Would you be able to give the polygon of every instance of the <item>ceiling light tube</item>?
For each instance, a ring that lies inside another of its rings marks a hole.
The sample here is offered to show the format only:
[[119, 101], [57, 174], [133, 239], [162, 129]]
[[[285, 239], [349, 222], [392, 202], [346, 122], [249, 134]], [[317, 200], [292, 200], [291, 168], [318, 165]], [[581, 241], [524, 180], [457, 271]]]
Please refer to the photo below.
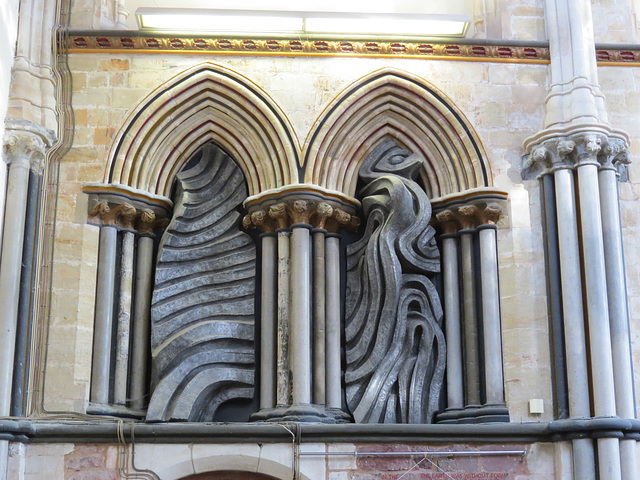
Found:
[[291, 11], [208, 9], [154, 8], [138, 8], [136, 14], [140, 30], [157, 32], [166, 31], [194, 33], [251, 34], [255, 35], [264, 34], [363, 36], [422, 37], [429, 36], [464, 36], [471, 18], [466, 15], [397, 14]]

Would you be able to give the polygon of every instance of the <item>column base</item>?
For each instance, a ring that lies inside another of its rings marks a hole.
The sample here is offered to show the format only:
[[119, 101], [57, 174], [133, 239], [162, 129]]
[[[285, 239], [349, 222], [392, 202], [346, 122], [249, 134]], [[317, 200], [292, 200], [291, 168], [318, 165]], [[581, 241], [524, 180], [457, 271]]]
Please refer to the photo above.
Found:
[[140, 420], [144, 419], [146, 415], [146, 409], [136, 409], [120, 405], [110, 404], [90, 403], [87, 405], [86, 413], [91, 415], [110, 416], [122, 418], [128, 418]]
[[328, 424], [353, 423], [352, 417], [347, 413], [339, 409], [326, 407], [322, 405], [311, 404], [284, 406], [279, 406], [272, 409], [264, 409], [251, 415], [250, 422], [264, 422], [268, 423], [273, 422], [317, 423]]
[[462, 408], [448, 409], [436, 415], [435, 423], [446, 424], [468, 424], [506, 422], [510, 422], [508, 408], [503, 404], [487, 404], [483, 405], [472, 405]]

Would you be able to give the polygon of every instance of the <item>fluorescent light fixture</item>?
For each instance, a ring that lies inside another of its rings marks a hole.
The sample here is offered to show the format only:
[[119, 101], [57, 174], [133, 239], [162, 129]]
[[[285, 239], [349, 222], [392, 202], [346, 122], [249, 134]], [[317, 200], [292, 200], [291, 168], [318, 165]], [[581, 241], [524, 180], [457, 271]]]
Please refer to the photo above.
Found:
[[464, 36], [471, 18], [466, 15], [397, 14], [291, 11], [208, 9], [150, 8], [138, 8], [136, 14], [140, 30], [158, 32], [167, 31], [187, 33], [211, 33], [247, 35], [273, 34], [286, 35], [297, 35], [365, 37], [384, 36], [399, 37]]
[[298, 15], [291, 15], [286, 12], [223, 10], [175, 9], [151, 8], [139, 8], [136, 13], [141, 30], [194, 32], [235, 32], [239, 33], [260, 32], [288, 32], [292, 33], [299, 32], [303, 25], [303, 18]]
[[411, 16], [362, 14], [364, 15], [336, 17], [306, 17], [305, 32], [312, 33], [363, 34], [415, 36], [463, 35], [469, 22], [463, 19], [455, 20], [439, 18], [435, 15], [421, 15]]

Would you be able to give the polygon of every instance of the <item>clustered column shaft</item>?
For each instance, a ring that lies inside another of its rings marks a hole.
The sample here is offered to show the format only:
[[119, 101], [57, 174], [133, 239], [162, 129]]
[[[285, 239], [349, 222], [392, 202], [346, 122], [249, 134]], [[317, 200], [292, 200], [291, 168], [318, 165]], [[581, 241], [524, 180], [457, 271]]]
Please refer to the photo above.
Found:
[[246, 228], [254, 227], [262, 229], [262, 271], [260, 399], [260, 411], [253, 418], [257, 420], [308, 420], [328, 422], [345, 421], [347, 416], [341, 411], [342, 401], [340, 349], [340, 257], [339, 236], [327, 232], [326, 227], [336, 230], [341, 225], [352, 225], [354, 217], [324, 202], [302, 199], [287, 199], [252, 211], [243, 221]]
[[[596, 417], [612, 417], [635, 418], [633, 399], [633, 378], [630, 354], [630, 344], [617, 183], [617, 167], [629, 161], [623, 140], [599, 134], [581, 134], [561, 139], [547, 140], [533, 150], [529, 167], [541, 170], [543, 176], [553, 174], [553, 182], [543, 182], [555, 189], [560, 272], [565, 338], [569, 415], [573, 418], [590, 418], [592, 409]], [[597, 441], [597, 451], [590, 439], [573, 440], [573, 461], [576, 478], [596, 478], [596, 463], [600, 478], [637, 479], [636, 441], [615, 435], [602, 435]]]
[[150, 309], [153, 280], [153, 259], [154, 249], [153, 230], [161, 225], [154, 212], [148, 209], [137, 210], [134, 206], [126, 203], [111, 205], [107, 202], [96, 203], [91, 213], [91, 220], [100, 225], [99, 251], [96, 293], [91, 390], [89, 411], [95, 413], [105, 412], [105, 406], [112, 404], [121, 407], [128, 407], [136, 411], [143, 409], [146, 403], [149, 347]]
[[12, 387], [14, 372], [14, 360], [16, 348], [16, 336], [18, 324], [18, 312], [20, 297], [20, 283], [22, 268], [24, 234], [29, 188], [29, 175], [31, 170], [39, 173], [42, 169], [46, 150], [51, 146], [53, 137], [48, 131], [37, 125], [26, 122], [20, 123], [7, 122], [3, 148], [3, 157], [9, 163], [2, 244], [0, 270], [0, 304], [2, 308], [2, 321], [0, 327], [0, 416], [9, 416], [11, 411]]
[[[493, 201], [480, 197], [464, 203], [455, 200], [446, 205], [438, 206], [435, 222], [442, 232], [442, 263], [446, 338], [447, 344], [447, 410], [439, 415], [436, 421], [444, 423], [476, 421], [508, 421], [508, 412], [505, 405], [503, 371], [496, 231], [496, 223], [503, 209], [495, 201], [502, 202], [507, 197], [495, 193]], [[480, 383], [480, 350], [485, 353], [482, 360], [484, 384]], [[479, 253], [480, 261], [479, 270], [474, 263], [476, 248]], [[478, 312], [476, 293], [479, 284], [481, 307]], [[479, 324], [483, 326], [479, 336]]]

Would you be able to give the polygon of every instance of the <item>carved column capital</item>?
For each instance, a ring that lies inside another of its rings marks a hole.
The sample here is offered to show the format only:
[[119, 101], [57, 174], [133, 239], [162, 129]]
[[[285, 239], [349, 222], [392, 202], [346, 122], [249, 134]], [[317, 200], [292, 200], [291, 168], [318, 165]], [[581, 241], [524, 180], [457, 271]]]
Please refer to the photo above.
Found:
[[315, 219], [316, 228], [323, 229], [325, 228], [325, 224], [327, 220], [333, 215], [334, 211], [332, 206], [325, 202], [321, 202], [317, 204], [315, 214], [316, 215]]
[[7, 163], [16, 165], [20, 164], [26, 168], [30, 168], [38, 172], [43, 169], [45, 156], [47, 151], [54, 142], [55, 136], [51, 131], [39, 125], [26, 121], [7, 121], [3, 142], [3, 155]]
[[158, 217], [152, 209], [137, 209], [132, 205], [128, 203], [122, 203], [116, 204], [105, 201], [101, 201], [93, 205], [89, 212], [89, 222], [101, 226], [113, 226], [121, 229], [130, 230], [134, 230], [141, 234], [151, 234], [158, 229], [163, 229], [167, 227], [169, 223], [168, 219], [162, 217]]
[[316, 194], [295, 192], [296, 194], [286, 194], [249, 207], [250, 213], [243, 218], [243, 228], [257, 228], [266, 233], [272, 232], [277, 228], [288, 228], [295, 224], [305, 224], [315, 228], [336, 232], [341, 228], [356, 229], [360, 224], [360, 220], [355, 214], [355, 208], [329, 198], [323, 198]]
[[111, 225], [128, 230], [134, 230], [141, 234], [152, 235], [155, 231], [165, 229], [169, 223], [168, 218], [171, 214], [171, 204], [169, 200], [150, 197], [146, 198], [143, 193], [118, 185], [89, 184], [84, 186], [83, 190], [89, 197], [88, 222], [98, 225]]
[[573, 169], [583, 165], [595, 165], [601, 168], [616, 169], [621, 174], [626, 172], [626, 166], [630, 161], [626, 140], [619, 136], [607, 135], [598, 131], [592, 132], [582, 132], [568, 136], [560, 136], [544, 140], [540, 144], [530, 147], [531, 153], [523, 158], [522, 166], [523, 172], [523, 178], [528, 179], [551, 173], [559, 169], [566, 168]]
[[155, 212], [150, 209], [142, 209], [139, 213], [136, 219], [137, 221], [136, 226], [139, 233], [144, 234], [152, 234], [154, 230], [154, 226], [157, 222], [157, 218]]
[[502, 219], [508, 193], [490, 188], [483, 188], [449, 196], [432, 204], [434, 215], [431, 223], [443, 234], [453, 234], [461, 230], [474, 229], [482, 225], [496, 225]]
[[435, 214], [434, 226], [444, 234], [453, 234], [457, 233], [460, 228], [460, 223], [458, 217], [455, 212], [450, 209], [446, 209], [439, 212]]
[[310, 224], [311, 208], [310, 202], [303, 200], [294, 200], [288, 203], [288, 211], [292, 224]]

